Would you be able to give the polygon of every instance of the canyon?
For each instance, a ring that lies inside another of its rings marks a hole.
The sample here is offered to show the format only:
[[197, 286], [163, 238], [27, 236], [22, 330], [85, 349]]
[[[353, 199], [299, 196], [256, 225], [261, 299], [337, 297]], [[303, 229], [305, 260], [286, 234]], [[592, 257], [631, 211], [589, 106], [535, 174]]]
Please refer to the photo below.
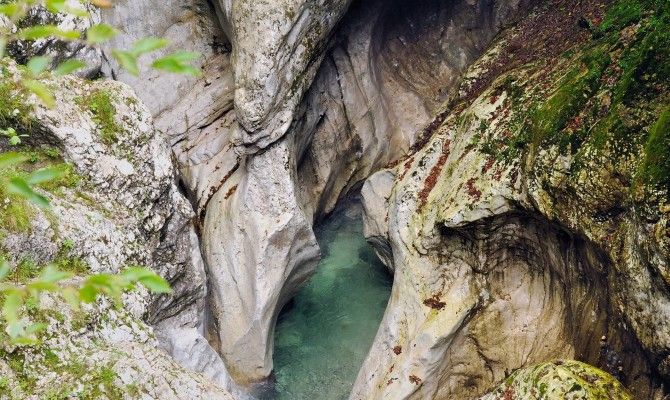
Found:
[[[102, 49], [78, 49], [65, 56], [95, 60], [83, 75], [108, 79], [59, 78], [51, 82], [57, 89], [55, 110], [38, 106], [31, 147], [53, 145], [87, 182], [86, 188], [48, 194], [62, 223], [57, 228], [49, 215], [38, 215], [31, 231], [3, 234], [3, 249], [49, 262], [59, 252], [54, 231], [95, 271], [114, 272], [129, 262], [150, 266], [172, 284], [173, 295], [129, 294], [121, 311], [105, 303], [85, 312], [101, 317], [75, 327], [76, 315], [63, 315], [60, 329], [75, 338], [54, 331], [47, 346], [23, 356], [41, 362], [47, 348], [74, 355], [86, 349], [96, 354], [84, 358], [109, 363], [122, 398], [135, 398], [137, 388], [149, 398], [270, 398], [286, 372], [277, 373], [275, 345], [296, 339], [282, 330], [319, 272], [322, 249], [332, 249], [314, 233], [341, 220], [375, 250], [352, 246], [365, 255], [346, 261], [365, 269], [381, 261], [392, 278], [390, 293], [373, 297], [386, 305], [373, 341], [348, 392], [351, 399], [508, 399], [555, 398], [662, 399], [670, 393], [670, 254], [670, 107], [670, 9], [661, 2], [641, 0], [418, 0], [235, 0], [118, 1], [90, 17], [122, 28]], [[183, 49], [199, 52], [200, 77], [167, 75], [151, 69], [144, 59], [139, 78], [120, 68], [109, 54], [146, 36], [165, 37], [171, 44], [160, 52]], [[67, 105], [99, 93], [113, 93], [115, 129], [123, 133], [113, 146], [95, 135], [101, 124], [89, 111]], [[59, 380], [59, 373], [52, 371], [37, 388]], [[378, 315], [372, 306], [361, 322]], [[11, 371], [11, 364], [0, 362], [0, 371]], [[110, 355], [119, 347], [127, 356]]]

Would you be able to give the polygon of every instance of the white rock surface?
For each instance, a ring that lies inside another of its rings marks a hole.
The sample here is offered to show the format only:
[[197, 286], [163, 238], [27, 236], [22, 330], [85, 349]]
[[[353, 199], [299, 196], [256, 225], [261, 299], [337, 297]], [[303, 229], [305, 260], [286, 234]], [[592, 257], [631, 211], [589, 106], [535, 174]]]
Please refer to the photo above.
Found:
[[[71, 364], [87, 350], [91, 351], [82, 362], [94, 364], [97, 368], [108, 364], [116, 373], [114, 383], [125, 393], [141, 392], [144, 398], [166, 398], [179, 399], [204, 398], [229, 399], [229, 394], [199, 374], [188, 371], [174, 362], [167, 353], [159, 349], [152, 329], [143, 320], [155, 325], [166, 341], [178, 333], [174, 329], [191, 329], [193, 343], [203, 343], [202, 329], [206, 291], [206, 277], [193, 222], [194, 214], [186, 199], [178, 191], [169, 146], [163, 135], [154, 130], [152, 117], [127, 85], [112, 81], [87, 82], [73, 77], [64, 77], [50, 82], [57, 103], [51, 110], [37, 103], [35, 107], [33, 129], [28, 144], [38, 151], [54, 153], [55, 146], [80, 177], [78, 183], [45, 193], [53, 205], [49, 211], [33, 210], [35, 217], [28, 231], [3, 229], [3, 246], [17, 260], [30, 259], [42, 264], [51, 261], [65, 250], [65, 256], [81, 260], [94, 272], [117, 272], [126, 266], [141, 265], [154, 269], [171, 283], [174, 291], [171, 295], [152, 296], [144, 289], [124, 297], [124, 307], [117, 311], [103, 304], [100, 309], [85, 309], [82, 314], [68, 314], [62, 304], [51, 305], [55, 311], [49, 325], [49, 338], [29, 356], [38, 358], [25, 366], [40, 365], [39, 358], [51, 351], [70, 357]], [[113, 123], [95, 114], [100, 108], [92, 108], [92, 95], [103, 95], [112, 111]], [[77, 391], [78, 379], [96, 379], [97, 369], [91, 369], [88, 374], [72, 380], [73, 388], [62, 388]], [[175, 354], [182, 354], [190, 345], [182, 341], [171, 347]], [[43, 379], [59, 380], [57, 367]], [[113, 126], [113, 139], [103, 137], [101, 132]], [[10, 65], [7, 80], [15, 79], [16, 66]], [[162, 332], [167, 326], [174, 330]], [[34, 377], [42, 373], [35, 369]], [[86, 321], [83, 327], [77, 321]]]

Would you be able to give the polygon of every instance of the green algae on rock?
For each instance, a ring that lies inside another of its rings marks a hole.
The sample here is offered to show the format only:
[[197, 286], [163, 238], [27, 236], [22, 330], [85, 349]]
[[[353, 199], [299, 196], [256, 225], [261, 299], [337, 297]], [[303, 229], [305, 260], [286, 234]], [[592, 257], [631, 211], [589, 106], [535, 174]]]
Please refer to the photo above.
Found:
[[572, 360], [556, 360], [516, 371], [497, 388], [488, 394], [480, 398], [480, 400], [541, 400], [545, 399], [586, 400], [633, 400], [632, 396], [614, 377], [599, 369], [584, 363]]

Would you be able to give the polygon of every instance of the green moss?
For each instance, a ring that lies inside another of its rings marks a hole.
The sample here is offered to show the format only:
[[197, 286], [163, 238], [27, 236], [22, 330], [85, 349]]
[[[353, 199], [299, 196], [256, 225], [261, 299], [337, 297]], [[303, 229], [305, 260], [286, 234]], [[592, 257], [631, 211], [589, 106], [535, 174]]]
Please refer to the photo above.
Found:
[[13, 128], [20, 134], [28, 133], [32, 126], [34, 120], [32, 116], [33, 108], [27, 101], [27, 93], [23, 88], [9, 78], [5, 78], [4, 73], [0, 75], [0, 129]]
[[0, 223], [3, 229], [16, 232], [29, 232], [31, 228], [31, 219], [34, 215], [35, 211], [32, 205], [31, 205], [22, 197], [12, 194], [7, 193], [0, 184]]
[[[82, 179], [77, 173], [73, 165], [65, 162], [57, 151], [50, 147], [46, 147], [42, 149], [19, 149], [17, 152], [26, 157], [27, 161], [11, 168], [2, 169], [0, 180], [7, 180], [14, 176], [26, 177], [32, 172], [42, 168], [53, 167], [60, 169], [63, 174], [57, 179], [39, 184], [38, 187], [56, 196], [61, 195], [64, 188], [77, 188]], [[31, 228], [31, 219], [35, 216], [36, 208], [23, 197], [11, 193], [6, 190], [6, 183], [1, 183], [0, 188], [0, 228], [6, 231], [19, 232], [29, 232]]]
[[670, 194], [670, 105], [662, 111], [660, 116], [651, 129], [645, 148], [645, 157], [638, 176], [643, 182], [656, 188], [665, 190]]
[[33, 393], [36, 386], [36, 379], [28, 374], [26, 369], [27, 367], [24, 354], [18, 350], [11, 352], [4, 350], [0, 350], [0, 358], [7, 363], [9, 367], [14, 373], [18, 385], [23, 393]]
[[594, 367], [577, 361], [567, 360], [559, 360], [554, 362], [541, 364], [516, 371], [501, 385], [493, 391], [494, 398], [501, 399], [515, 398], [521, 399], [532, 398], [553, 399], [574, 398], [596, 400], [629, 400], [633, 397], [614, 377]]
[[72, 256], [72, 252], [74, 244], [71, 241], [67, 240], [62, 243], [60, 250], [53, 262], [60, 270], [70, 272], [81, 275], [88, 273], [90, 271], [87, 263], [80, 258]]
[[17, 265], [8, 276], [8, 279], [15, 282], [25, 282], [29, 280], [38, 276], [41, 268], [33, 259], [29, 258], [21, 259]]
[[[58, 253], [52, 261], [61, 271], [70, 272], [76, 275], [83, 275], [90, 272], [88, 265], [85, 261], [78, 257], [72, 256], [73, 242], [65, 240], [61, 246]], [[17, 265], [7, 277], [11, 281], [19, 283], [24, 282], [37, 277], [41, 272], [44, 266], [37, 263], [31, 258], [27, 257], [20, 260]], [[10, 258], [5, 255], [5, 259]]]
[[642, 18], [643, 7], [640, 1], [634, 0], [623, 0], [615, 3], [608, 11], [603, 19], [603, 21], [599, 27], [599, 31], [602, 33], [618, 30], [637, 22]]
[[100, 132], [100, 136], [103, 142], [107, 144], [115, 144], [118, 140], [118, 134], [122, 131], [122, 127], [117, 123], [115, 117], [117, 112], [114, 103], [113, 95], [103, 90], [96, 90], [85, 97], [77, 100], [79, 104], [88, 108], [93, 115], [93, 120], [97, 125]]
[[532, 113], [530, 125], [533, 133], [533, 143], [537, 146], [541, 145], [548, 140], [552, 143], [558, 142], [564, 150], [573, 138], [560, 135], [570, 120], [576, 116], [591, 96], [597, 91], [603, 71], [609, 64], [611, 60], [605, 49], [598, 47], [582, 56], [580, 65], [573, 68], [563, 77], [554, 93]]

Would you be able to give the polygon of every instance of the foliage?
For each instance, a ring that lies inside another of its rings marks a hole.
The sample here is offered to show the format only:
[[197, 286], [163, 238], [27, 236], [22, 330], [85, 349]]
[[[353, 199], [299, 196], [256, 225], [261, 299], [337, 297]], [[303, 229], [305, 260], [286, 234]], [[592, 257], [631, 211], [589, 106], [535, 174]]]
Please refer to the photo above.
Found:
[[[25, 283], [13, 283], [6, 280], [0, 284], [0, 291], [3, 295], [4, 301], [2, 308], [2, 315], [7, 325], [6, 332], [14, 344], [33, 344], [38, 343], [35, 334], [45, 328], [44, 324], [31, 322], [24, 314], [26, 307], [30, 304], [39, 304], [44, 293], [54, 293], [60, 295], [73, 309], [78, 309], [82, 303], [94, 303], [99, 295], [105, 295], [120, 305], [123, 291], [132, 289], [139, 283], [155, 293], [169, 293], [171, 289], [164, 280], [153, 272], [145, 268], [135, 267], [126, 268], [121, 274], [97, 274], [88, 276], [81, 282], [72, 281], [74, 274], [60, 269], [54, 264], [45, 267], [36, 278], [31, 279]], [[3, 258], [0, 262], [0, 282], [12, 271], [10, 265]]]
[[[8, 76], [4, 60], [9, 57], [7, 48], [17, 43], [51, 40], [76, 43], [86, 46], [100, 46], [120, 32], [108, 24], [95, 24], [83, 32], [61, 27], [52, 21], [32, 21], [35, 10], [45, 10], [55, 15], [87, 19], [90, 7], [110, 7], [111, 3], [106, 0], [81, 1], [76, 7], [69, 0], [0, 0], [0, 99], [0, 141], [6, 140], [6, 145], [0, 144], [0, 149], [19, 146], [30, 133], [33, 124], [31, 96], [35, 96], [44, 106], [53, 107], [56, 101], [45, 79], [73, 73], [87, 66], [83, 61], [72, 59], [57, 62], [50, 57], [37, 56], [24, 60], [19, 79]], [[49, 293], [60, 297], [76, 310], [83, 303], [93, 303], [100, 295], [108, 297], [118, 304], [124, 291], [134, 289], [139, 283], [154, 293], [166, 293], [171, 291], [166, 281], [151, 270], [134, 266], [126, 269], [118, 274], [97, 274], [81, 277], [88, 269], [82, 260], [70, 256], [71, 243], [66, 242], [52, 264], [42, 267], [26, 258], [13, 268], [4, 256], [0, 256], [0, 297], [2, 301], [1, 315], [6, 324], [6, 332], [11, 342], [20, 345], [29, 345], [37, 342], [37, 335], [45, 326], [31, 320], [26, 311], [39, 306], [42, 296]], [[0, 153], [0, 197], [6, 204], [0, 204], [0, 223], [7, 229], [28, 230], [34, 208], [49, 209], [50, 205], [44, 191], [53, 191], [78, 184], [78, 178], [72, 166], [66, 163], [44, 162], [45, 157], [26, 150]], [[98, 91], [83, 99], [89, 108], [101, 133], [102, 140], [107, 143], [114, 143], [119, 127], [115, 120], [116, 109], [109, 93]], [[122, 67], [135, 75], [139, 74], [139, 58], [168, 46], [168, 42], [160, 38], [145, 38], [138, 41], [129, 49], [112, 50], [112, 54]], [[156, 69], [174, 73], [199, 75], [200, 71], [189, 64], [199, 56], [189, 52], [177, 51], [154, 60], [151, 66]], [[110, 374], [103, 372], [102, 381], [109, 381]]]

